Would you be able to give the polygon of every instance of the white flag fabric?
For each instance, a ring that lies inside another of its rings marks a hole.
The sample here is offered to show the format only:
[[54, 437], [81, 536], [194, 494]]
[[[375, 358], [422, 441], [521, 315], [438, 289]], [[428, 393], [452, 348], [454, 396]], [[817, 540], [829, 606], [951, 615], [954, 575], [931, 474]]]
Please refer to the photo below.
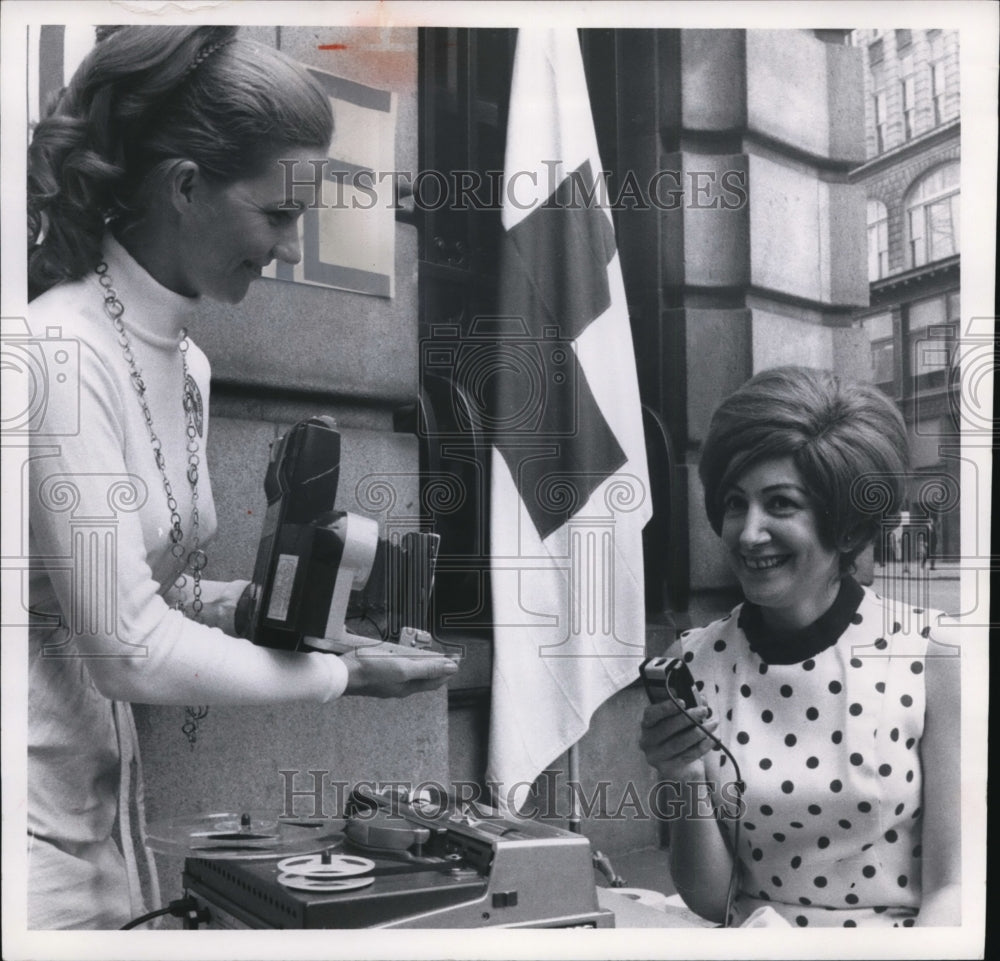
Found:
[[651, 513], [641, 412], [629, 318], [576, 29], [520, 29], [515, 54], [506, 148], [498, 316], [493, 322], [491, 441], [491, 580], [495, 644], [487, 779], [496, 784], [500, 802], [517, 810], [536, 776], [587, 731], [592, 714], [606, 699], [635, 679], [644, 651], [645, 623], [641, 532]]

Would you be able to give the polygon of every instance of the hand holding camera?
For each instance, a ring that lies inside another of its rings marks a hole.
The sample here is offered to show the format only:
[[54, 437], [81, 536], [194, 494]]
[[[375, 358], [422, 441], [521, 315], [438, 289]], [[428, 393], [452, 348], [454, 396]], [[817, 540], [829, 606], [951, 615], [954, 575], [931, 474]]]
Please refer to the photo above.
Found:
[[342, 655], [341, 660], [348, 670], [348, 683], [344, 694], [385, 698], [403, 697], [440, 687], [459, 669], [456, 660], [439, 653], [421, 648], [409, 648], [390, 643], [380, 643], [372, 646], [357, 648]]
[[689, 671], [681, 660], [662, 657], [647, 659], [639, 670], [651, 702], [643, 712], [639, 745], [649, 763], [665, 779], [687, 779], [693, 775], [692, 766], [701, 766], [701, 759], [716, 743], [712, 736], [718, 726], [718, 719], [711, 716], [711, 711], [703, 697], [697, 694]]

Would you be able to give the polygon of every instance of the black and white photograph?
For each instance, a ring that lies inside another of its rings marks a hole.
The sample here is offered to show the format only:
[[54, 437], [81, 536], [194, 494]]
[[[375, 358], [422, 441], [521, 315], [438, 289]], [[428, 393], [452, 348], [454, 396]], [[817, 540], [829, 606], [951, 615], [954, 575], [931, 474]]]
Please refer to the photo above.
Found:
[[2, 103], [3, 957], [13, 959], [985, 958], [986, 807], [994, 384], [999, 6], [984, 2], [275, 3], [2, 2]]

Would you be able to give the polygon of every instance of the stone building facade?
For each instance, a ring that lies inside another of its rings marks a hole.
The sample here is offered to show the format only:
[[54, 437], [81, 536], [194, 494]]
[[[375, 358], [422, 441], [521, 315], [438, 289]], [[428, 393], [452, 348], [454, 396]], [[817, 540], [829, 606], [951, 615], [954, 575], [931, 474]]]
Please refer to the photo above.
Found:
[[858, 324], [871, 344], [872, 378], [901, 406], [910, 432], [914, 473], [907, 506], [912, 521], [940, 557], [959, 557], [958, 366], [955, 358], [960, 325], [960, 147], [959, 34], [957, 30], [854, 30], [851, 43], [862, 53], [865, 71], [866, 162], [852, 172], [851, 181], [865, 190], [868, 236], [869, 307], [858, 312]]

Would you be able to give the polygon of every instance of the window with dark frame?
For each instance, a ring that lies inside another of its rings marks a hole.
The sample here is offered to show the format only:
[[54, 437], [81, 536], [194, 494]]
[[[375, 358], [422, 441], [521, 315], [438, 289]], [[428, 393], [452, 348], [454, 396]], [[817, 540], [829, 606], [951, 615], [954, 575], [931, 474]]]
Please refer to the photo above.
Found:
[[906, 306], [906, 336], [909, 373], [906, 395], [913, 396], [946, 389], [951, 381], [950, 371], [955, 358], [955, 349], [958, 320], [958, 291], [913, 301]]
[[879, 280], [888, 274], [888, 215], [886, 205], [880, 201], [870, 199], [867, 203], [868, 258], [869, 281]]
[[[489, 458], [485, 440], [468, 415], [469, 396], [456, 362], [459, 346], [479, 317], [495, 314], [503, 163], [515, 29], [420, 28], [418, 32], [420, 171], [444, 187], [446, 194], [440, 203], [417, 204], [421, 408], [418, 413], [422, 508], [427, 524], [441, 536], [436, 575], [434, 633], [440, 636], [452, 634], [490, 635], [492, 615], [489, 582]], [[461, 503], [442, 502], [434, 493], [441, 480], [451, 480], [462, 490]]]
[[959, 250], [960, 226], [959, 163], [955, 161], [938, 167], [923, 176], [912, 189], [907, 202], [907, 221], [910, 267], [916, 267], [957, 254]]
[[944, 64], [941, 60], [930, 64], [929, 65], [932, 112], [934, 126], [940, 125], [944, 120], [945, 93], [944, 74]]
[[907, 141], [913, 138], [915, 131], [915, 79], [912, 73], [907, 73], [900, 79], [900, 92], [903, 127], [903, 138]]
[[880, 154], [885, 152], [887, 144], [886, 95], [884, 91], [879, 91], [873, 96], [874, 125], [876, 137], [876, 152]]

